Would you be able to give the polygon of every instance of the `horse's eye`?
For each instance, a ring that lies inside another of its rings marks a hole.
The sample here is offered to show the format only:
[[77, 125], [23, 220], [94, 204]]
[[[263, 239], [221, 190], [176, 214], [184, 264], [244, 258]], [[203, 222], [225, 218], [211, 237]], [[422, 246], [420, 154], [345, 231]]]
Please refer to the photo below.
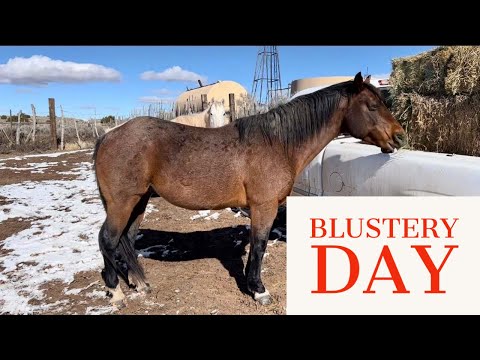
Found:
[[378, 110], [378, 105], [367, 105], [367, 106], [369, 110], [370, 111], [374, 111]]
[[223, 113], [223, 116], [227, 115], [225, 114], [227, 113]]

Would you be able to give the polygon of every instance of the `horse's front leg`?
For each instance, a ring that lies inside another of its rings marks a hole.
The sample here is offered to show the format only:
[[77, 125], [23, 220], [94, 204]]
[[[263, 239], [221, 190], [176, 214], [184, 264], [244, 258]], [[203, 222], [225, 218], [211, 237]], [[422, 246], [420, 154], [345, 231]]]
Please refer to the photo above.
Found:
[[263, 305], [267, 305], [271, 303], [271, 298], [269, 292], [264, 286], [261, 279], [261, 272], [262, 262], [265, 252], [271, 228], [278, 211], [278, 201], [271, 201], [273, 202], [264, 203], [260, 205], [250, 205], [251, 219], [250, 244], [249, 255], [245, 271], [247, 278], [247, 288], [252, 292], [254, 299]]

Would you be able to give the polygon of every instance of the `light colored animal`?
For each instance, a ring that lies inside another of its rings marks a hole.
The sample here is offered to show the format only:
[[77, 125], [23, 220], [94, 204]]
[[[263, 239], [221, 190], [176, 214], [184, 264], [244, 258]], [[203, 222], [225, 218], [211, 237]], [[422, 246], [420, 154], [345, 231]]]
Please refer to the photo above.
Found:
[[225, 118], [225, 113], [224, 100], [220, 101], [215, 101], [212, 99], [207, 108], [203, 112], [179, 116], [171, 120], [172, 122], [199, 127], [206, 127], [208, 128], [219, 127], [227, 124], [227, 120]]
[[126, 121], [122, 123], [121, 124], [114, 127], [105, 129], [105, 133], [107, 133], [113, 130], [114, 129], [118, 128], [127, 123], [129, 121]]

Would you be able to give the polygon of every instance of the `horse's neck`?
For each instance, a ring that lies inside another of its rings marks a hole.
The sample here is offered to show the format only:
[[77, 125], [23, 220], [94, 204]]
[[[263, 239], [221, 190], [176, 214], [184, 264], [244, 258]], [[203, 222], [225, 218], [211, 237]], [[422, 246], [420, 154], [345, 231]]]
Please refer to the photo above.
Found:
[[293, 151], [293, 155], [292, 157], [295, 176], [299, 175], [301, 171], [305, 168], [307, 164], [311, 162], [326, 146], [332, 140], [339, 135], [341, 128], [342, 120], [346, 110], [341, 110], [335, 112], [335, 113], [320, 132], [302, 144], [298, 146]]

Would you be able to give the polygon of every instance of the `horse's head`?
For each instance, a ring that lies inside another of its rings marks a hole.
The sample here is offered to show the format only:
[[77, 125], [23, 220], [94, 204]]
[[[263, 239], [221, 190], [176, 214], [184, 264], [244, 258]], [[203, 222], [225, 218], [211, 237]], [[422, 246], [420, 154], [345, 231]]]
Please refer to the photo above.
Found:
[[224, 125], [224, 118], [225, 114], [224, 99], [221, 100], [223, 101], [214, 101], [212, 98], [212, 102], [208, 112], [210, 119], [210, 127], [219, 127]]
[[355, 77], [353, 83], [354, 89], [342, 125], [342, 131], [350, 133], [354, 137], [361, 139], [367, 143], [380, 147], [382, 152], [386, 153], [390, 153], [406, 144], [406, 134], [402, 127], [389, 111], [375, 87], [369, 83], [369, 78], [364, 81], [360, 72]]

